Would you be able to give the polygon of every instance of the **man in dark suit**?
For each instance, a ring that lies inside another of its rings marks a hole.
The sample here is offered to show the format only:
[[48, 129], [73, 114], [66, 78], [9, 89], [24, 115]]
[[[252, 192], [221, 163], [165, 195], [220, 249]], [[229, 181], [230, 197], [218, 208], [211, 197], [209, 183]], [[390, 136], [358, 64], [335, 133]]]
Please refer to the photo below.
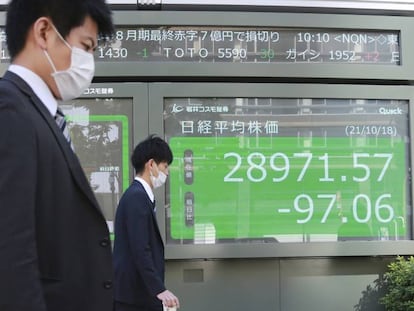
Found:
[[179, 300], [174, 294], [165, 288], [164, 281], [164, 247], [155, 216], [155, 203], [153, 189], [162, 186], [165, 182], [168, 175], [168, 168], [174, 158], [167, 143], [159, 137], [150, 136], [136, 146], [131, 157], [131, 161], [136, 173], [136, 178], [123, 195], [119, 203], [115, 219], [114, 263], [115, 279], [115, 311], [159, 311], [163, 309], [162, 305], [169, 307], [179, 307]]
[[[112, 258], [108, 227], [78, 160], [71, 147], [64, 120], [58, 108], [57, 100], [73, 98], [81, 94], [91, 81], [94, 69], [93, 52], [97, 45], [98, 34], [111, 35], [113, 31], [111, 13], [104, 0], [12, 0], [8, 8], [6, 26], [7, 42], [12, 64], [0, 82], [0, 295], [0, 311], [109, 311], [113, 309], [112, 268]], [[60, 128], [54, 119], [59, 120]]]

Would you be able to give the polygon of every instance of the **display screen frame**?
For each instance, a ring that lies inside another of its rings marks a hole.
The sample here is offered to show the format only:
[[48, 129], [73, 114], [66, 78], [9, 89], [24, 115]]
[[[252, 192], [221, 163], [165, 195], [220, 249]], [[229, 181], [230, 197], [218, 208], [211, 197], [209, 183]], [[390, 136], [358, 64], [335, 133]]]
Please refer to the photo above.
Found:
[[[105, 115], [101, 116], [91, 115], [91, 121], [116, 121], [122, 124], [123, 131], [130, 127], [133, 131], [126, 133], [125, 137], [128, 141], [122, 143], [122, 169], [123, 174], [122, 183], [122, 189], [120, 189], [120, 196], [128, 188], [134, 177], [134, 171], [130, 161], [130, 156], [137, 142], [145, 139], [148, 135], [149, 124], [148, 113], [148, 103], [149, 99], [148, 92], [148, 83], [141, 83], [137, 82], [127, 83], [119, 83], [113, 82], [109, 83], [92, 83], [84, 93], [74, 101], [85, 99], [130, 99], [132, 103], [132, 114], [131, 119], [127, 120], [125, 115]], [[107, 219], [107, 223], [111, 234], [113, 240], [113, 219]], [[114, 202], [114, 210], [116, 210], [118, 202]], [[75, 116], [75, 120], [80, 118]]]
[[[414, 102], [414, 88], [409, 86], [346, 85], [342, 84], [335, 85], [309, 84], [270, 84], [252, 83], [248, 84], [238, 83], [151, 83], [149, 89], [150, 105], [149, 109], [150, 121], [150, 132], [157, 133], [164, 133], [163, 120], [164, 99], [194, 97], [194, 98], [209, 97], [220, 98], [225, 97], [238, 98], [242, 97], [283, 98], [328, 98], [335, 99], [339, 98], [360, 99], [388, 99], [409, 101], [409, 134], [411, 138], [414, 133], [412, 124], [413, 114], [411, 106]], [[299, 243], [295, 242], [289, 243], [245, 243], [235, 242], [197, 245], [190, 243], [166, 243], [166, 257], [170, 259], [191, 258], [268, 257], [313, 256], [346, 256], [391, 255], [396, 253], [403, 254], [410, 253], [410, 247], [414, 246], [414, 240], [384, 241], [350, 241]], [[158, 209], [159, 226], [163, 237], [167, 241], [166, 228], [166, 213], [168, 209]], [[160, 198], [159, 204], [165, 204], [165, 188], [158, 196], [164, 196]], [[410, 238], [414, 237], [412, 223], [410, 223]], [[408, 154], [413, 155], [413, 147], [411, 143]], [[413, 165], [411, 157], [409, 159], [409, 167]], [[412, 194], [413, 192], [412, 185], [409, 185]], [[412, 205], [413, 198], [409, 198]]]

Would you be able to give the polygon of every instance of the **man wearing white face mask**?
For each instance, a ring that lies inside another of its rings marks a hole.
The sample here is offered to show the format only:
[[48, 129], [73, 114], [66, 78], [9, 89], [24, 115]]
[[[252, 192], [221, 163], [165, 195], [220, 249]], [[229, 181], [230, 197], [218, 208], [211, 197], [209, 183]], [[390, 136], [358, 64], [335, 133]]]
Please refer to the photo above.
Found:
[[136, 173], [136, 178], [123, 195], [118, 206], [115, 219], [114, 264], [115, 278], [115, 311], [163, 311], [163, 306], [179, 308], [179, 300], [174, 294], [165, 288], [164, 281], [164, 248], [155, 215], [155, 202], [153, 189], [160, 187], [164, 184], [168, 175], [168, 168], [174, 158], [167, 143], [159, 137], [151, 136], [136, 146], [131, 157], [131, 161]]
[[0, 81], [0, 274], [0, 311], [113, 311], [113, 271], [111, 245], [106, 221], [76, 155], [72, 150], [63, 115], [58, 106], [58, 101], [71, 99], [78, 96], [89, 86], [94, 72], [93, 52], [97, 45], [99, 36], [109, 38], [114, 32], [111, 12], [104, 0], [11, 0], [7, 8], [6, 33], [11, 65]]
[[55, 66], [47, 50], [44, 50], [45, 55], [53, 70], [52, 74], [61, 98], [64, 101], [73, 99], [81, 95], [90, 84], [93, 78], [95, 67], [93, 54], [75, 46], [71, 46], [61, 35], [53, 24], [51, 26], [59, 38], [68, 48], [71, 52], [71, 60], [70, 67], [65, 70], [58, 71]]

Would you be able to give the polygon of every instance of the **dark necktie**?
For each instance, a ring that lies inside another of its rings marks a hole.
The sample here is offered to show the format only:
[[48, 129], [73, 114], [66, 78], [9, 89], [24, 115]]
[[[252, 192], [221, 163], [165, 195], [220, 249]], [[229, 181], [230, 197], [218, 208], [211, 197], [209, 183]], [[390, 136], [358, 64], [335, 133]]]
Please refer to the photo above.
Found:
[[61, 130], [64, 136], [70, 145], [72, 149], [74, 149], [69, 132], [66, 121], [65, 116], [60, 108], [58, 106], [55, 118], [55, 120], [57, 124]]

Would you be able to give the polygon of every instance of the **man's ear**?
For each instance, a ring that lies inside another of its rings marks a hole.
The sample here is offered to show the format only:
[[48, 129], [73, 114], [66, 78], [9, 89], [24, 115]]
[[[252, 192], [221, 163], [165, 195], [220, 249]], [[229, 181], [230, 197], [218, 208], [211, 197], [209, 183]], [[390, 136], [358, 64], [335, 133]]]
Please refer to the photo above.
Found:
[[154, 161], [153, 159], [149, 159], [145, 164], [145, 167], [149, 169], [150, 171], [152, 166], [152, 165]]
[[149, 163], [149, 167], [152, 168], [153, 164], [156, 163], [154, 159], [151, 159], [147, 162]]
[[36, 44], [44, 50], [47, 50], [48, 45], [48, 41], [50, 41], [52, 36], [54, 33], [53, 24], [51, 20], [49, 18], [45, 17], [39, 17], [41, 18], [37, 19], [33, 25], [33, 33]]

